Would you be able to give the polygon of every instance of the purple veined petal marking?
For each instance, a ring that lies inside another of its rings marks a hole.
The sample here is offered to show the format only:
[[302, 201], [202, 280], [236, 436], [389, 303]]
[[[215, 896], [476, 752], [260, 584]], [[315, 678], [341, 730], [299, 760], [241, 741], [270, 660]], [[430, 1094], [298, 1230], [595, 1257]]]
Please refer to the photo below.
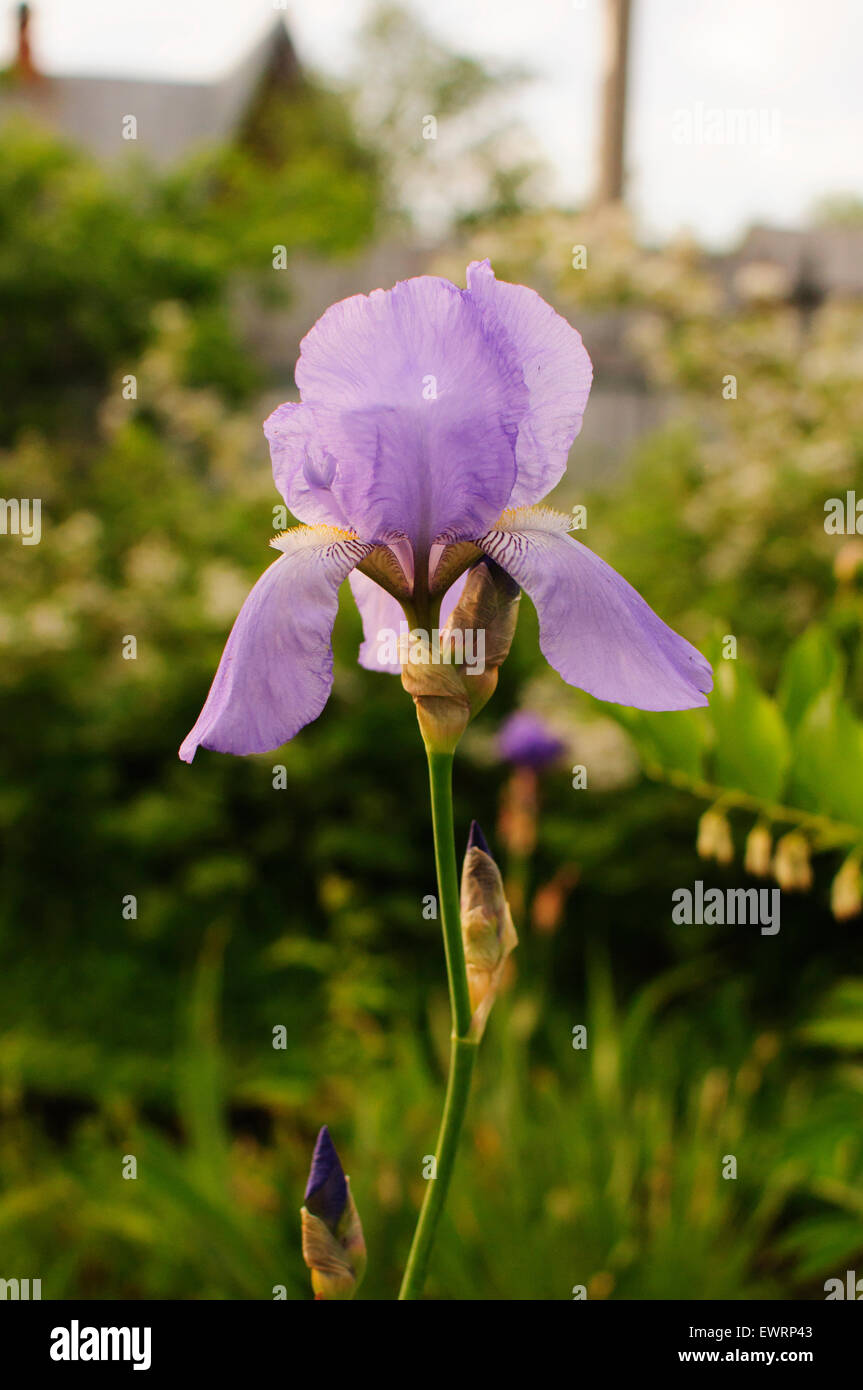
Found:
[[505, 720], [498, 733], [498, 748], [501, 758], [510, 763], [539, 771], [552, 765], [560, 758], [565, 750], [565, 744], [538, 714], [530, 710], [521, 710], [514, 713]]
[[540, 627], [540, 647], [549, 662], [566, 681], [603, 700], [646, 710], [677, 710], [707, 705], [706, 693], [712, 689], [712, 670], [699, 652], [664, 623], [633, 588], [602, 559], [569, 534], [571, 518], [542, 507], [514, 510], [501, 519], [501, 525], [477, 540], [477, 544], [517, 581], [536, 606]]
[[304, 1204], [309, 1212], [323, 1221], [330, 1229], [334, 1231], [347, 1205], [348, 1197], [347, 1180], [327, 1126], [323, 1125], [319, 1132], [315, 1146], [304, 1198]]

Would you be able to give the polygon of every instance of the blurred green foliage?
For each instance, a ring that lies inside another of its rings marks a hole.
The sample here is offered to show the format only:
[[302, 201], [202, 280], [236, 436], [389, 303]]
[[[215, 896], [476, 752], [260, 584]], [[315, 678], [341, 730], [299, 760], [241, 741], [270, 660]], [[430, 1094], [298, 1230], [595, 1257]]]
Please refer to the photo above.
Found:
[[245, 400], [262, 375], [239, 336], [229, 311], [228, 290], [241, 276], [247, 290], [270, 302], [288, 293], [273, 275], [273, 248], [324, 256], [343, 254], [365, 244], [373, 233], [379, 202], [379, 176], [374, 156], [357, 141], [342, 104], [306, 79], [286, 98], [270, 100], [256, 118], [255, 143], [234, 144], [206, 151], [181, 168], [158, 174], [142, 161], [108, 171], [27, 121], [6, 123], [0, 136], [0, 318], [4, 323], [0, 360], [4, 388], [0, 413], [0, 444], [28, 426], [86, 435], [88, 422], [114, 370], [129, 371], [150, 338], [154, 304], [178, 301], [189, 309], [188, 364], [192, 380], [217, 390], [229, 401]]

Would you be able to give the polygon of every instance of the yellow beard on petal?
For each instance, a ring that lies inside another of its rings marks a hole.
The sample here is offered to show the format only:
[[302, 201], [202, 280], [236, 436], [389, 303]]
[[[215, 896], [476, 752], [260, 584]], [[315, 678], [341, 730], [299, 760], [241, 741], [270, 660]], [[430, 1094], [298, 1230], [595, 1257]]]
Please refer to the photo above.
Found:
[[575, 523], [573, 516], [544, 505], [512, 507], [505, 510], [492, 530], [504, 531], [537, 530], [568, 533], [574, 529]]
[[285, 553], [311, 546], [337, 545], [352, 542], [362, 544], [354, 531], [323, 524], [317, 525], [298, 524], [270, 539], [269, 545]]

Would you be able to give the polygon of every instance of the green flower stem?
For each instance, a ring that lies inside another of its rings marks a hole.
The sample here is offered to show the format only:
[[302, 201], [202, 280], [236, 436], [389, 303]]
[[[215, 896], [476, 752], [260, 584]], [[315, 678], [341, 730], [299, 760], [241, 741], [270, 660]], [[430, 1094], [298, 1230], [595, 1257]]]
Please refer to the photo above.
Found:
[[454, 754], [428, 751], [429, 778], [436, 868], [454, 1036], [467, 1037], [472, 1017], [461, 929], [459, 878], [455, 850], [452, 793], [452, 775]]
[[437, 877], [453, 1027], [449, 1073], [443, 1113], [436, 1150], [436, 1176], [429, 1179], [411, 1247], [399, 1296], [400, 1301], [420, 1298], [439, 1219], [445, 1204], [468, 1100], [477, 1047], [477, 1041], [469, 1035], [472, 1016], [461, 931], [458, 876], [454, 838], [452, 796], [453, 754], [429, 751], [428, 760]]
[[445, 1204], [468, 1100], [477, 1047], [476, 1041], [453, 1037], [451, 1043], [451, 1060], [444, 1108], [436, 1152], [436, 1176], [429, 1180], [414, 1235], [398, 1300], [414, 1300], [420, 1298], [439, 1219]]

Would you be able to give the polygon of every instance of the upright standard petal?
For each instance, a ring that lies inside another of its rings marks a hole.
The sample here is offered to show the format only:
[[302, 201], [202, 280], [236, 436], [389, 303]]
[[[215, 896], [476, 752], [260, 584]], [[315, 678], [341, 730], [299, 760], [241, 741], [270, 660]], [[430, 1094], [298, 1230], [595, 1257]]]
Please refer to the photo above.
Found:
[[622, 577], [593, 552], [567, 533], [572, 519], [540, 506], [506, 513], [498, 526], [476, 543], [518, 582], [536, 605], [540, 627], [540, 646], [546, 658], [567, 682], [603, 700], [646, 710], [675, 710], [707, 705], [705, 693], [713, 687], [711, 667], [694, 647], [668, 627]]
[[346, 576], [373, 549], [349, 533], [330, 528], [298, 526], [272, 543], [284, 553], [263, 573], [247, 599], [233, 627], [202, 712], [180, 749], [181, 760], [191, 762], [199, 746], [225, 753], [246, 754], [263, 752], [278, 747], [320, 714], [330, 694], [333, 664], [331, 636], [338, 605], [338, 588]]
[[289, 402], [279, 406], [264, 423], [264, 432], [270, 447], [274, 481], [288, 508], [301, 521], [310, 525], [326, 525], [347, 529], [346, 519], [332, 492], [332, 486], [337, 470], [336, 461], [321, 443], [311, 407]]
[[332, 474], [325, 472], [326, 486], [349, 524], [365, 540], [387, 541], [405, 535], [421, 554], [439, 537], [467, 537], [485, 531], [508, 501], [516, 478], [515, 447], [519, 425], [530, 404], [518, 357], [506, 332], [487, 320], [467, 293], [438, 277], [420, 277], [397, 284], [391, 291], [355, 296], [330, 307], [302, 342], [296, 376], [305, 408], [311, 407], [320, 456], [335, 460]]
[[580, 430], [592, 382], [592, 364], [579, 333], [534, 291], [525, 286], [497, 281], [488, 260], [472, 263], [467, 270], [468, 293], [480, 308], [490, 326], [498, 325], [513, 343], [529, 393], [529, 411], [520, 425], [516, 451], [517, 477], [508, 505], [512, 507], [534, 504], [555, 486], [565, 471], [569, 449]]

